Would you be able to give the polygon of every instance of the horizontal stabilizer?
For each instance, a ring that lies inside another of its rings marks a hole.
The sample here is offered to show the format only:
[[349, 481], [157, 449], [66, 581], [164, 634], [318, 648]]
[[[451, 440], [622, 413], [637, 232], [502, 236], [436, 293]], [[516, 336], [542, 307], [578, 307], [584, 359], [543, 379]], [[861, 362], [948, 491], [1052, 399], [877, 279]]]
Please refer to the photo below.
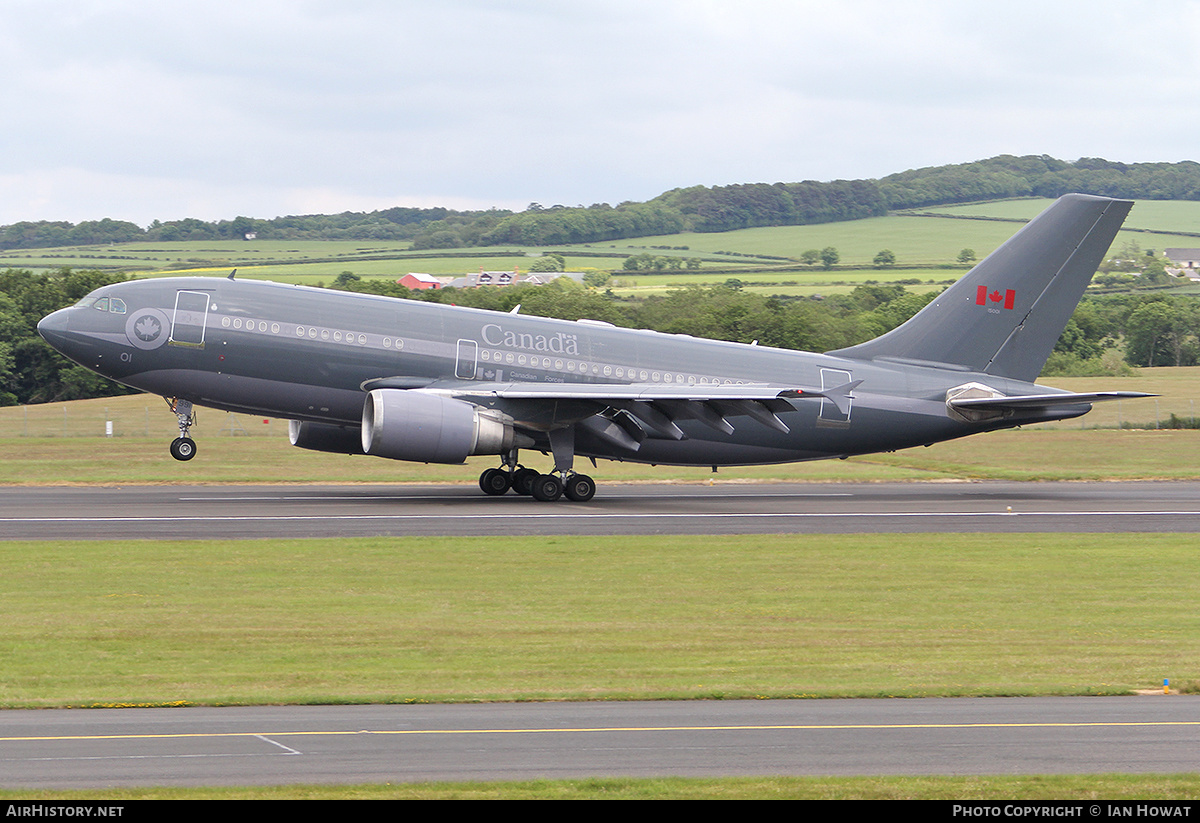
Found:
[[978, 398], [951, 399], [947, 401], [950, 406], [961, 409], [987, 410], [1024, 409], [1087, 404], [1107, 401], [1153, 397], [1158, 395], [1139, 392], [1118, 391], [1087, 393], [1060, 393], [1037, 395], [1005, 396]]

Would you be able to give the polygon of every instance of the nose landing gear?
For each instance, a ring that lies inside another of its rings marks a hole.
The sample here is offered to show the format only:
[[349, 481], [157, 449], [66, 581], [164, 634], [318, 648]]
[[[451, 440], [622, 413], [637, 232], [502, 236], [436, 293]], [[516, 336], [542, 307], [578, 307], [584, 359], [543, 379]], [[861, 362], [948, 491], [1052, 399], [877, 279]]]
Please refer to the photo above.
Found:
[[170, 455], [178, 461], [189, 461], [195, 456], [197, 449], [195, 441], [189, 437], [190, 428], [196, 421], [193, 405], [190, 401], [173, 398], [167, 398], [167, 402], [172, 412], [177, 416], [180, 436], [170, 443]]

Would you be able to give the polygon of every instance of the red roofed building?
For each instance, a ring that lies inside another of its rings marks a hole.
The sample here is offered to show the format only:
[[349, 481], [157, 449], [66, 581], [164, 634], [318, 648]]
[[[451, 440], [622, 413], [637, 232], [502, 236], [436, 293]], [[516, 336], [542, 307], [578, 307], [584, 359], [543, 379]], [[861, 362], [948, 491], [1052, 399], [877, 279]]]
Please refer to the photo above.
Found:
[[411, 290], [421, 290], [438, 289], [442, 287], [442, 282], [431, 275], [422, 273], [413, 273], [411, 272], [396, 282]]

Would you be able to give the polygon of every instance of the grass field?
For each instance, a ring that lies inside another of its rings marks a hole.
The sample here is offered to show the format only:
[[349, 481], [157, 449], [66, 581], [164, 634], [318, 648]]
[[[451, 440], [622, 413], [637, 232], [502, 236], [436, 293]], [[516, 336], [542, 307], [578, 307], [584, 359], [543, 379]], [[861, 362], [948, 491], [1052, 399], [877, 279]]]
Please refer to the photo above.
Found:
[[648, 246], [684, 242], [693, 252], [712, 253], [719, 251], [731, 251], [746, 254], [763, 254], [797, 258], [806, 250], [833, 246], [839, 250], [841, 266], [870, 266], [874, 256], [882, 249], [892, 249], [899, 264], [926, 265], [954, 263], [962, 248], [973, 248], [980, 259], [1021, 228], [1018, 224], [986, 221], [946, 220], [889, 215], [852, 221], [804, 226], [753, 228], [721, 233], [696, 233], [685, 235], [639, 238], [637, 242]]
[[[870, 268], [875, 254], [885, 248], [892, 250], [900, 264], [924, 266], [953, 264], [963, 248], [972, 248], [980, 260], [1019, 230], [1021, 224], [1008, 221], [1031, 219], [1050, 204], [1050, 200], [1029, 199], [994, 202], [970, 206], [936, 207], [927, 210], [941, 214], [994, 217], [1000, 220], [969, 220], [911, 216], [903, 213], [861, 220], [805, 226], [756, 228], [735, 231], [640, 238], [635, 242], [645, 246], [687, 244], [691, 252], [710, 254], [719, 251], [798, 257], [803, 251], [832, 245], [840, 251], [841, 265]], [[1138, 201], [1126, 222], [1131, 229], [1152, 229], [1159, 232], [1200, 232], [1200, 203], [1187, 201]], [[1122, 231], [1112, 245], [1116, 248], [1133, 239], [1144, 248], [1191, 247], [1200, 244], [1200, 238], [1181, 235]], [[826, 274], [818, 268], [815, 274]]]
[[642, 297], [665, 294], [672, 289], [689, 286], [708, 286], [722, 284], [732, 279], [740, 280], [744, 291], [770, 295], [794, 297], [810, 297], [819, 295], [848, 294], [862, 284], [903, 282], [907, 289], [916, 293], [939, 291], [956, 280], [965, 270], [948, 269], [836, 270], [827, 272], [822, 270], [725, 272], [719, 275], [707, 273], [620, 275], [613, 277], [608, 288], [621, 297]]
[[[1126, 221], [1128, 229], [1146, 229], [1164, 233], [1175, 232], [1200, 233], [1200, 201], [1168, 201], [1138, 200]], [[1043, 198], [1030, 198], [957, 206], [940, 206], [914, 210], [934, 212], [940, 214], [982, 216], [1005, 219], [1029, 219], [1050, 205], [1054, 201]], [[1163, 248], [1177, 244], [1156, 243], [1148, 237], [1138, 241], [1144, 247]], [[1193, 237], [1190, 242], [1182, 244], [1186, 247], [1194, 246], [1199, 240]]]
[[1096, 801], [1102, 799], [1147, 800], [1194, 800], [1200, 797], [1200, 776], [1189, 774], [1168, 775], [1047, 775], [880, 777], [793, 777], [624, 779], [620, 778], [463, 784], [445, 783], [371, 785], [337, 787], [321, 786], [191, 789], [161, 788], [39, 792], [0, 791], [1, 800], [91, 800], [102, 798], [115, 801], [191, 799], [334, 800], [577, 800], [590, 799], [623, 800], [685, 799], [732, 800], [900, 800], [915, 799], [961, 801], [1000, 799]]
[[[1101, 430], [1064, 428], [998, 432], [901, 452], [813, 462], [750, 467], [725, 467], [714, 475], [709, 468], [653, 466], [601, 460], [591, 473], [603, 485], [626, 482], [710, 483], [715, 482], [860, 482], [999, 479], [1029, 481], [1066, 480], [1184, 480], [1200, 478], [1200, 430]], [[215, 436], [203, 426], [192, 430], [198, 441], [198, 457], [184, 464], [169, 458], [166, 446], [177, 433], [170, 421], [161, 421], [161, 437], [35, 437], [0, 438], [0, 485], [76, 484], [135, 485], [139, 484], [450, 483], [473, 486], [482, 470], [499, 462], [491, 457], [470, 458], [465, 465], [431, 465], [311, 452], [289, 446], [282, 421], [263, 426], [274, 436]], [[526, 454], [522, 461], [536, 468], [549, 468], [550, 458]]]
[[0, 556], [0, 592], [5, 626], [0, 705], [9, 707], [444, 701], [1069, 694], [1113, 694], [1200, 681], [1200, 561], [1192, 535], [1027, 535], [999, 546], [996, 535], [780, 535], [741, 537], [381, 538], [237, 541], [10, 542]]

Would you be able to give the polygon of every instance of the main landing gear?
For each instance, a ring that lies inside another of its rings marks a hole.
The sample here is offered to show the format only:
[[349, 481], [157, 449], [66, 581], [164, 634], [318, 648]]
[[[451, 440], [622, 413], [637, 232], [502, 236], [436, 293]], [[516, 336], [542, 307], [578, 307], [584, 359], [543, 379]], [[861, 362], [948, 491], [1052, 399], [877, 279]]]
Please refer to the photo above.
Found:
[[507, 493], [510, 489], [517, 494], [525, 495], [544, 502], [551, 502], [564, 497], [574, 502], [587, 502], [595, 495], [596, 485], [592, 478], [586, 475], [571, 472], [558, 476], [554, 474], [541, 474], [535, 470], [519, 466], [511, 471], [505, 468], [489, 468], [482, 473], [479, 479], [480, 488], [487, 494], [497, 496]]
[[502, 467], [484, 470], [479, 479], [480, 488], [487, 494], [498, 496], [512, 490], [518, 494], [531, 496], [538, 501], [553, 502], [564, 496], [574, 502], [587, 502], [595, 495], [596, 485], [591, 477], [573, 471], [574, 450], [573, 427], [548, 432], [555, 463], [553, 473], [543, 474], [520, 465], [517, 459], [517, 450], [513, 449], [506, 457]]
[[189, 401], [173, 398], [167, 398], [167, 402], [172, 412], [177, 414], [180, 436], [170, 443], [170, 452], [172, 457], [180, 461], [189, 461], [195, 456], [197, 449], [195, 441], [189, 437], [190, 427], [195, 424], [196, 420], [193, 408], [193, 404]]

